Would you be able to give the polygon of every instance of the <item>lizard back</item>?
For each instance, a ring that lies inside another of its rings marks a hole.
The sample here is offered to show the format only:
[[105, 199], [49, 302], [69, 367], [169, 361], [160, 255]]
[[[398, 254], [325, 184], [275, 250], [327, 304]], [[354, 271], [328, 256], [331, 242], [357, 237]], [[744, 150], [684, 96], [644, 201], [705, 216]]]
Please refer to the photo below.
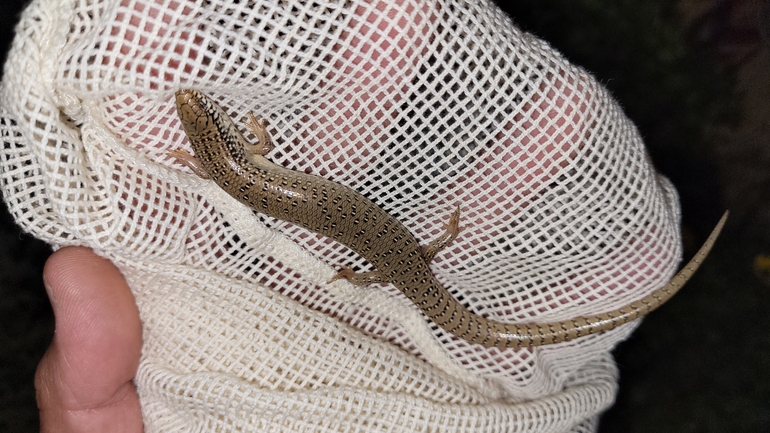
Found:
[[645, 315], [664, 303], [684, 285], [710, 250], [726, 219], [725, 215], [693, 259], [668, 283], [642, 299], [615, 310], [593, 316], [548, 323], [508, 324], [488, 319], [473, 313], [451, 296], [430, 271], [429, 264], [417, 240], [400, 222], [359, 192], [324, 178], [287, 169], [271, 162], [257, 151], [258, 147], [245, 139], [227, 114], [212, 100], [198, 91], [189, 89], [177, 91], [176, 100], [179, 115], [196, 157], [204, 172], [231, 196], [260, 213], [295, 224], [340, 242], [363, 257], [392, 284], [424, 312], [429, 319], [446, 331], [467, 341], [489, 347], [526, 347], [556, 343], [611, 329]]

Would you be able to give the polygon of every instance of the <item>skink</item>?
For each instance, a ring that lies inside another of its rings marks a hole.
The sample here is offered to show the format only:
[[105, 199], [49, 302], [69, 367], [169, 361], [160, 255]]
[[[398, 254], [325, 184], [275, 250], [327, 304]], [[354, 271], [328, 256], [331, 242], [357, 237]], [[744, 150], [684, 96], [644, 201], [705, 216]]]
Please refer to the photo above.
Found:
[[679, 290], [697, 269], [710, 250], [725, 222], [726, 212], [704, 244], [689, 263], [666, 284], [645, 297], [615, 310], [596, 315], [549, 323], [508, 324], [491, 320], [473, 313], [453, 298], [432, 274], [429, 264], [435, 254], [458, 235], [459, 210], [453, 214], [446, 233], [426, 248], [421, 248], [415, 237], [401, 223], [359, 192], [326, 179], [287, 169], [270, 162], [263, 156], [273, 148], [272, 141], [264, 126], [251, 115], [251, 129], [259, 141], [254, 145], [244, 138], [225, 111], [211, 99], [197, 90], [186, 89], [176, 92], [176, 105], [181, 122], [194, 151], [194, 157], [182, 151], [172, 152], [177, 159], [203, 177], [210, 178], [237, 200], [263, 214], [295, 224], [344, 244], [367, 260], [377, 271], [358, 275], [347, 269], [337, 275], [359, 284], [380, 282], [393, 284], [432, 321], [444, 330], [466, 341], [488, 347], [529, 347], [562, 342], [608, 330], [646, 315], [664, 303]]

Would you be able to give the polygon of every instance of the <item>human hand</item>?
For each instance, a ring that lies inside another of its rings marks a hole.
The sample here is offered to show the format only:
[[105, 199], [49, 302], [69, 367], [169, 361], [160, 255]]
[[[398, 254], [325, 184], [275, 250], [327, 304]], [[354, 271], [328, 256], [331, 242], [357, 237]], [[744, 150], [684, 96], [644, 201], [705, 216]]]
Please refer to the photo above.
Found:
[[54, 311], [56, 323], [54, 339], [36, 370], [35, 384], [42, 432], [141, 432], [143, 428], [139, 400], [133, 380], [137, 371], [141, 349], [141, 324], [133, 295], [120, 272], [111, 262], [94, 254], [91, 249], [79, 247], [66, 247], [56, 252], [48, 259], [44, 271], [44, 281]]

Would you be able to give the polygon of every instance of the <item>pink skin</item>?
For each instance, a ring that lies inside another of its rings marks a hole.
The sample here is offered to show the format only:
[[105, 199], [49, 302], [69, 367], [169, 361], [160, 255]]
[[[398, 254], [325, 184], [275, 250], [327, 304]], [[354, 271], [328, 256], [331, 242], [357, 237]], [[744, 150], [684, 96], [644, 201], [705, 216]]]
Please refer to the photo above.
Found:
[[[84, 248], [63, 248], [50, 258], [45, 275], [56, 317], [56, 336], [39, 367], [36, 382], [43, 432], [142, 431], [139, 402], [131, 380], [136, 373], [141, 345], [141, 326], [130, 290], [114, 266]], [[415, 67], [432, 44], [432, 26], [441, 10], [431, 10], [429, 5], [404, 1], [374, 3], [370, 12], [362, 1], [355, 12], [358, 16], [340, 36], [349, 48], [334, 55], [320, 88], [331, 100], [299, 120], [300, 139], [284, 145], [321, 159], [327, 171], [315, 173], [335, 179], [335, 175], [364, 176], [382, 132], [390, 129], [396, 112], [404, 102], [404, 90], [416, 73]], [[515, 124], [503, 125], [512, 135], [500, 132], [498, 141], [509, 146], [505, 152], [489, 153], [467, 172], [465, 181], [479, 189], [477, 202], [462, 201], [461, 225], [468, 230], [440, 256], [439, 263], [451, 265], [451, 256], [463, 253], [463, 245], [486, 245], [489, 217], [506, 218], [527, 209], [534, 184], [546, 188], [551, 178], [574, 159], [582, 149], [584, 130], [561, 128], [566, 125], [591, 126], [592, 91], [585, 85], [575, 87], [580, 93], [563, 90], [574, 84], [574, 76], [559, 72], [521, 103]], [[142, 30], [122, 32], [122, 24], [104, 28], [102, 66], [116, 75], [109, 82], [133, 80], [154, 90], [166, 89], [171, 101], [174, 88], [195, 83], [206, 93], [207, 68], [198, 57], [203, 39], [198, 17], [190, 16], [190, 2], [174, 2], [166, 10], [157, 6], [131, 11], [138, 3], [126, 1], [114, 19]], [[110, 113], [110, 128], [131, 146], [159, 162], [181, 169], [167, 153], [186, 142], [172, 103], [161, 106], [138, 95], [103, 101], [103, 108]], [[183, 225], [189, 219], [186, 193], [176, 191], [173, 199], [140, 207], [136, 198], [122, 196], [127, 218], [150, 228], [159, 218], [188, 230], [188, 243], [196, 247], [216, 251], [222, 239]], [[576, 293], [553, 293], [555, 303], [578, 298], [578, 290], [591, 291], [602, 282], [585, 276], [564, 290]], [[484, 368], [491, 358], [505, 357], [499, 350], [465, 346], [458, 350], [479, 352], [478, 363], [468, 366]], [[438, 219], [421, 227], [420, 238], [427, 242], [441, 234], [444, 220]], [[636, 270], [623, 268], [632, 278], [624, 289], [633, 291], [634, 283], [652, 272], [646, 263], [637, 263]], [[484, 186], [490, 169], [502, 174], [509, 187], [500, 192]], [[116, 173], [113, 180], [124, 185], [134, 182], [131, 173]], [[641, 239], [626, 248], [654, 249], [649, 239]], [[160, 76], [160, 68], [177, 67], [183, 76]], [[456, 197], [445, 197], [447, 213], [458, 204]], [[349, 104], [352, 93], [363, 87], [369, 90]], [[216, 220], [220, 217], [210, 206], [208, 218]], [[158, 31], [157, 19], [171, 26]]]
[[132, 380], [138, 368], [142, 340], [139, 314], [131, 291], [117, 268], [109, 261], [94, 254], [90, 249], [79, 247], [65, 247], [54, 253], [47, 261], [44, 272], [44, 279], [56, 320], [56, 330], [53, 341], [38, 367], [35, 380], [42, 432], [74, 433], [125, 432], [139, 432], [143, 430], [139, 400]]

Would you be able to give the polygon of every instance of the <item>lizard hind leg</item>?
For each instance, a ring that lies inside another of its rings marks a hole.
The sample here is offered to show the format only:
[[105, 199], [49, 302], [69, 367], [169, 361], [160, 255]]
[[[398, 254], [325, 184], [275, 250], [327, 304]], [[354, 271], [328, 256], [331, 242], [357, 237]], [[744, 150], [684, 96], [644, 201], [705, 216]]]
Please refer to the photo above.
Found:
[[337, 280], [344, 279], [358, 286], [367, 286], [371, 284], [387, 284], [390, 282], [386, 276], [386, 275], [379, 271], [362, 272], [360, 273], [354, 272], [352, 268], [348, 267], [343, 267], [333, 278], [328, 281], [329, 284]]
[[456, 238], [465, 227], [459, 227], [460, 207], [458, 206], [451, 216], [448, 222], [444, 224], [445, 232], [426, 246], [422, 248], [423, 254], [427, 262], [431, 262], [437, 253], [444, 249], [456, 239]]
[[249, 112], [249, 119], [247, 126], [250, 131], [257, 139], [257, 143], [247, 145], [247, 150], [252, 153], [258, 155], [265, 155], [274, 149], [275, 146], [271, 136], [267, 129], [268, 124], [266, 119], [258, 121], [253, 112]]
[[[445, 232], [421, 249], [427, 263], [431, 262], [435, 255], [449, 245], [460, 233], [465, 228], [459, 226], [460, 208], [458, 206], [451, 216], [448, 222], [444, 224]], [[353, 271], [351, 267], [344, 267], [327, 283], [330, 283], [340, 279], [344, 279], [358, 286], [366, 286], [372, 284], [387, 284], [391, 283], [386, 274], [379, 271], [374, 271], [358, 273]]]

